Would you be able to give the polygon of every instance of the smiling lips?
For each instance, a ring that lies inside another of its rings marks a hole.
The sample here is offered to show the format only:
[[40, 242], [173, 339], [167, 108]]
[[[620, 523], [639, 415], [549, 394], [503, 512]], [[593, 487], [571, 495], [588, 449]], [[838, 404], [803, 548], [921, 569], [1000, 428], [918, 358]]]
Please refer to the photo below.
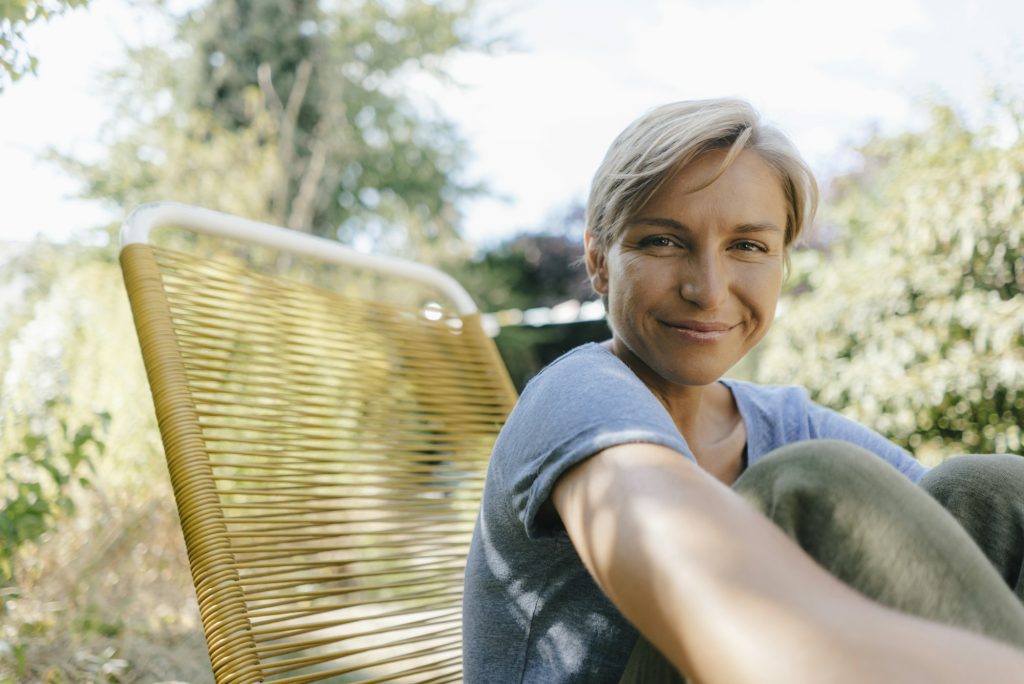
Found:
[[683, 320], [670, 322], [662, 321], [663, 325], [667, 326], [684, 338], [690, 341], [704, 343], [710, 343], [719, 340], [735, 326], [719, 322], [707, 322], [692, 320]]

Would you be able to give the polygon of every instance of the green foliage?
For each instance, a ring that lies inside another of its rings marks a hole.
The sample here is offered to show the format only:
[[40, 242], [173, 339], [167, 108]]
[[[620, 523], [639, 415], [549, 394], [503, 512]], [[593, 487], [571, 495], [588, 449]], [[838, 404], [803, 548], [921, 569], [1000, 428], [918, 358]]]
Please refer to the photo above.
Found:
[[72, 8], [86, 6], [90, 0], [0, 0], [0, 93], [11, 83], [30, 73], [35, 73], [38, 59], [31, 53], [24, 34], [30, 25], [41, 20], [47, 20]]
[[[512, 309], [526, 310], [537, 307], [552, 307], [569, 300], [586, 301], [595, 298], [583, 264], [583, 234], [584, 207], [576, 201], [547, 217], [544, 228], [519, 234], [484, 252], [474, 260], [451, 263], [445, 267], [471, 294], [481, 310], [493, 312]], [[611, 336], [606, 323], [600, 320], [538, 326], [528, 325], [504, 325], [495, 341], [517, 390], [521, 391], [528, 380], [542, 368], [566, 351], [585, 342], [606, 340]]]
[[543, 229], [522, 233], [501, 243], [470, 261], [460, 260], [448, 264], [445, 268], [465, 286], [482, 310], [493, 311], [550, 306], [572, 299], [583, 301], [595, 298], [582, 262], [583, 252], [582, 234], [584, 210], [582, 205], [573, 203], [549, 219]]
[[0, 331], [0, 505], [0, 585], [19, 579], [16, 564], [20, 547], [40, 540], [70, 509], [82, 492], [83, 478], [94, 481], [92, 470], [106, 471], [101, 479], [112, 485], [155, 460], [152, 409], [145, 392], [145, 382], [119, 270], [108, 249], [66, 245], [58, 247], [39, 242], [0, 257], [0, 317], [6, 324]]
[[351, 0], [327, 4], [304, 0], [209, 0], [182, 17], [174, 17], [175, 35], [172, 44], [132, 49], [127, 66], [109, 77], [118, 103], [109, 133], [108, 156], [97, 163], [64, 158], [66, 167], [85, 182], [87, 196], [112, 200], [126, 209], [146, 201], [173, 198], [349, 242], [359, 237], [385, 252], [404, 253], [434, 262], [465, 251], [458, 232], [457, 201], [482, 189], [462, 179], [465, 145], [452, 124], [414, 92], [416, 79], [442, 78], [445, 59], [459, 50], [484, 49], [485, 43], [473, 37], [474, 2], [437, 2], [414, 0], [382, 3]]
[[588, 342], [600, 342], [608, 339], [612, 336], [605, 320], [598, 320], [540, 326], [507, 326], [502, 328], [495, 342], [517, 391], [521, 393], [527, 382], [544, 367], [572, 348]]
[[9, 681], [133, 681], [204, 681], [205, 646], [197, 627], [192, 589], [145, 376], [114, 247], [36, 244], [0, 247], [0, 395], [0, 518], [5, 518], [0, 548], [15, 559], [13, 585], [0, 587], [6, 611], [0, 618], [0, 682]]
[[794, 262], [796, 288], [782, 304], [780, 320], [760, 351], [757, 374], [760, 381], [795, 383], [809, 387], [814, 397], [914, 449], [927, 460], [960, 451], [1023, 451], [1021, 429], [1024, 424], [1024, 281], [1024, 153], [1019, 102], [996, 99], [988, 110], [987, 125], [970, 127], [950, 106], [933, 105], [930, 125], [923, 131], [872, 140], [862, 148], [863, 170], [837, 180], [826, 215], [825, 249], [797, 252]]
[[594, 297], [580, 259], [583, 252], [581, 241], [558, 235], [544, 234], [523, 234], [505, 242], [471, 261], [454, 263], [447, 268], [468, 290], [483, 310], [492, 311], [515, 308], [522, 309], [544, 306], [551, 306], [570, 299], [585, 300]]
[[97, 414], [96, 422], [75, 425], [60, 414], [67, 411], [59, 401], [51, 400], [44, 404], [45, 413], [33, 421], [35, 425], [22, 435], [20, 450], [4, 455], [0, 489], [0, 587], [14, 583], [17, 554], [24, 545], [37, 542], [53, 527], [59, 516], [74, 512], [73, 487], [90, 485], [86, 472], [94, 470], [94, 460], [103, 453], [105, 446], [102, 436], [109, 422], [109, 414]]

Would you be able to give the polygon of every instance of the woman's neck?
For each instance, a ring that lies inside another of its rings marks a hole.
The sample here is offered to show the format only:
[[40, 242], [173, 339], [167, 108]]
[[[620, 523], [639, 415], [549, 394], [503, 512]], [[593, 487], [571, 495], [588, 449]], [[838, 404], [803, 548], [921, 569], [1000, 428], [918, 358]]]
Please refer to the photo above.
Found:
[[746, 432], [742, 417], [731, 390], [720, 381], [705, 385], [684, 385], [672, 383], [659, 376], [621, 344], [615, 345], [610, 341], [604, 345], [629, 366], [659, 400], [666, 409], [700, 465], [720, 480], [730, 485], [743, 469]]

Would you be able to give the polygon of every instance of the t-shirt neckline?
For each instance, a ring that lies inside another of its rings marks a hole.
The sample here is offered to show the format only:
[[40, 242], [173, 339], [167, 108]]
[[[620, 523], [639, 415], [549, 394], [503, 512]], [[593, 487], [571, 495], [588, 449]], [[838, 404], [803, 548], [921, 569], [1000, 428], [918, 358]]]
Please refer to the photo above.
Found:
[[[743, 463], [742, 473], [751, 463], [750, 445], [752, 441], [751, 432], [754, 423], [749, 418], [750, 408], [744, 391], [746, 384], [744, 381], [723, 377], [715, 381], [726, 387], [730, 392], [737, 406], [746, 436], [742, 457]], [[650, 393], [650, 389], [643, 381], [631, 368], [610, 349], [600, 342], [589, 342], [586, 346], [593, 346], [612, 357], [632, 374]], [[688, 450], [690, 449], [685, 437], [680, 433], [682, 439]]]

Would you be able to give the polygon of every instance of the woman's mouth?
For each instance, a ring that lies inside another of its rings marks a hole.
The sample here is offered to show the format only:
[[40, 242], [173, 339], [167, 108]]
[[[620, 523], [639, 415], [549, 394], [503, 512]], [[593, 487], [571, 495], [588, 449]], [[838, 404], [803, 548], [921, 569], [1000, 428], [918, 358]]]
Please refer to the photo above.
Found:
[[713, 321], [683, 320], [679, 321], [662, 321], [663, 325], [672, 329], [674, 333], [690, 341], [706, 343], [714, 342], [725, 336], [734, 326], [723, 322]]

